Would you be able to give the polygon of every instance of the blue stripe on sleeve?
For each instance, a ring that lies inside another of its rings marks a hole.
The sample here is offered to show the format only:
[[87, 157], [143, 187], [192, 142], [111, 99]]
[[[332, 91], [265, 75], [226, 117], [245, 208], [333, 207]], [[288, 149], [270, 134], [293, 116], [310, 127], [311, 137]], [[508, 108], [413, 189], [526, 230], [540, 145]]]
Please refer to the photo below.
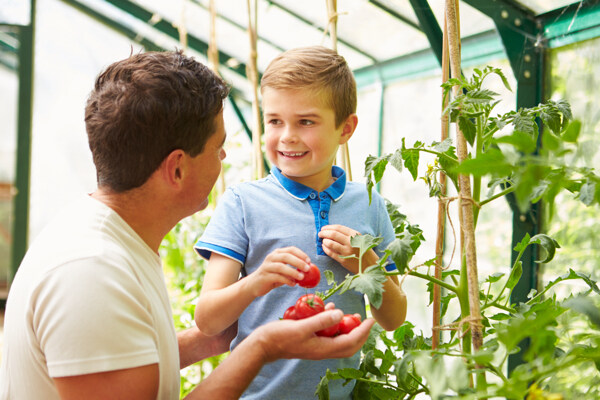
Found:
[[195, 244], [194, 248], [199, 255], [208, 261], [212, 252], [231, 258], [239, 262], [243, 265], [245, 262], [245, 256], [242, 255], [230, 249], [220, 246], [209, 243], [199, 241]]
[[390, 272], [393, 271], [397, 270], [397, 268], [395, 264], [396, 263], [390, 263], [385, 266], [386, 271]]

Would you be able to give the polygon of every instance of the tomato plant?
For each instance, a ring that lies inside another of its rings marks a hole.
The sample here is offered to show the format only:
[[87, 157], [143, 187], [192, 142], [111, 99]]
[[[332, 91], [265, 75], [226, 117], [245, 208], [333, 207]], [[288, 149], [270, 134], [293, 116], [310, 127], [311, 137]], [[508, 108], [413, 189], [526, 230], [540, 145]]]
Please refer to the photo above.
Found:
[[[384, 280], [391, 275], [410, 275], [427, 281], [431, 300], [435, 285], [444, 289], [444, 295], [440, 301], [441, 314], [437, 326], [451, 331], [442, 337], [436, 329], [429, 335], [416, 333], [408, 320], [390, 336], [379, 329], [371, 330], [376, 340], [367, 341], [360, 367], [327, 372], [317, 389], [320, 400], [328, 397], [327, 383], [333, 379], [355, 380], [354, 397], [362, 399], [413, 399], [421, 395], [435, 400], [445, 398], [477, 399], [500, 398], [514, 399], [533, 398], [541, 393], [547, 398], [555, 395], [547, 390], [550, 383], [563, 369], [585, 367], [594, 371], [596, 382], [600, 381], [600, 316], [597, 305], [600, 300], [600, 289], [590, 277], [566, 267], [564, 274], [531, 291], [524, 302], [514, 303], [511, 295], [523, 273], [522, 256], [533, 247], [538, 263], [550, 262], [560, 245], [547, 234], [526, 235], [514, 247], [513, 265], [508, 273], [491, 275], [481, 279], [470, 263], [467, 242], [474, 247], [477, 217], [485, 205], [507, 195], [515, 209], [523, 215], [529, 213], [531, 205], [542, 200], [550, 210], [559, 192], [571, 193], [587, 206], [600, 204], [600, 178], [592, 168], [575, 166], [565, 155], [575, 153], [581, 124], [573, 120], [569, 104], [558, 100], [493, 116], [497, 94], [483, 87], [486, 76], [497, 75], [507, 87], [507, 80], [499, 69], [488, 67], [482, 70], [476, 69], [472, 77], [453, 78], [443, 85], [446, 95], [458, 85], [459, 89], [444, 111], [468, 144], [470, 152], [460, 161], [452, 139], [427, 144], [417, 141], [411, 148], [403, 138], [396, 152], [366, 159], [365, 172], [369, 193], [380, 180], [389, 164], [399, 171], [408, 170], [416, 182], [423, 170], [418, 164], [425, 156], [433, 159], [421, 180], [429, 186], [429, 195], [449, 204], [439, 178], [443, 174], [461, 197], [457, 200], [475, 205], [468, 239], [462, 222], [455, 241], [462, 244], [456, 265], [447, 265], [439, 276], [433, 275], [437, 254], [416, 266], [410, 264], [424, 238], [421, 230], [389, 203], [387, 208], [397, 236], [375, 266], [361, 266], [363, 254], [378, 244], [380, 239], [364, 235], [351, 238], [351, 245], [358, 249], [359, 272], [338, 284], [330, 271], [324, 271], [330, 287], [323, 300], [333, 293], [354, 289], [367, 295], [370, 304], [377, 308], [381, 301]], [[554, 291], [554, 286], [569, 280], [578, 280], [585, 291], [560, 299]], [[568, 314], [572, 320], [584, 316], [589, 328], [582, 331], [580, 324], [558, 329], [558, 320], [566, 320]], [[507, 374], [509, 355], [522, 352], [522, 362]], [[473, 190], [465, 202], [461, 190], [466, 178]], [[388, 273], [384, 267], [390, 257], [399, 270]], [[482, 178], [489, 180], [490, 190], [485, 196], [482, 189]], [[557, 332], [562, 332], [578, 340], [561, 339]], [[594, 388], [586, 398], [596, 398]], [[545, 129], [541, 132], [537, 121], [542, 121]], [[434, 348], [434, 335], [441, 341]]]
[[304, 276], [302, 280], [297, 281], [298, 285], [305, 288], [312, 288], [316, 286], [320, 282], [321, 276], [319, 268], [314, 264], [311, 263], [309, 271], [303, 272]]

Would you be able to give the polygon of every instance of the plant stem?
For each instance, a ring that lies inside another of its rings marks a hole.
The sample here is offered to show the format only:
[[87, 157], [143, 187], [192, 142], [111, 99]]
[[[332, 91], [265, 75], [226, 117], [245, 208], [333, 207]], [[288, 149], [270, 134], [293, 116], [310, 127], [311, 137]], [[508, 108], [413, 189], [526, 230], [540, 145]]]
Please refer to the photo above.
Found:
[[479, 206], [482, 206], [494, 200], [514, 191], [516, 186], [512, 185], [507, 188], [493, 195], [486, 199], [479, 202]]
[[[458, 288], [448, 283], [427, 274], [422, 274], [415, 271], [412, 271], [407, 274], [427, 280], [444, 288], [457, 294]], [[385, 274], [386, 276], [397, 275], [403, 275], [403, 273], [397, 272], [386, 272]]]

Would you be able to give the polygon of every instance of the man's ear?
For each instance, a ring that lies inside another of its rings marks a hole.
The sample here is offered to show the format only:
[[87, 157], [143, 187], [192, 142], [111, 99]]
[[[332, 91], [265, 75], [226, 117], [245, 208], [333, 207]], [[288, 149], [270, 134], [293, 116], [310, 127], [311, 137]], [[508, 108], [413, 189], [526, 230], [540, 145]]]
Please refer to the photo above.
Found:
[[342, 130], [339, 144], [343, 144], [347, 142], [352, 136], [357, 126], [358, 120], [357, 114], [350, 114], [347, 118], [342, 124]]
[[176, 186], [180, 185], [184, 175], [184, 167], [185, 153], [180, 149], [176, 149], [171, 152], [163, 161], [160, 167], [162, 171], [161, 175], [167, 184]]

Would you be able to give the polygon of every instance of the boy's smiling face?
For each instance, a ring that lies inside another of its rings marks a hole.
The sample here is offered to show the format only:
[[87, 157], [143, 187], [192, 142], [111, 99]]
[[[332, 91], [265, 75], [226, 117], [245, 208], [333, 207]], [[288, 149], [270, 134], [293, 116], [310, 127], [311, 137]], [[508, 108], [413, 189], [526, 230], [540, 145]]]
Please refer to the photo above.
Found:
[[352, 114], [339, 127], [335, 127], [335, 115], [333, 109], [326, 105], [322, 95], [313, 90], [303, 89], [276, 89], [268, 87], [263, 89], [262, 101], [265, 126], [265, 137], [266, 153], [269, 160], [281, 170], [284, 176], [319, 191], [326, 189], [332, 182], [331, 170], [339, 145], [345, 143], [352, 135], [355, 129], [357, 121], [356, 115]]

